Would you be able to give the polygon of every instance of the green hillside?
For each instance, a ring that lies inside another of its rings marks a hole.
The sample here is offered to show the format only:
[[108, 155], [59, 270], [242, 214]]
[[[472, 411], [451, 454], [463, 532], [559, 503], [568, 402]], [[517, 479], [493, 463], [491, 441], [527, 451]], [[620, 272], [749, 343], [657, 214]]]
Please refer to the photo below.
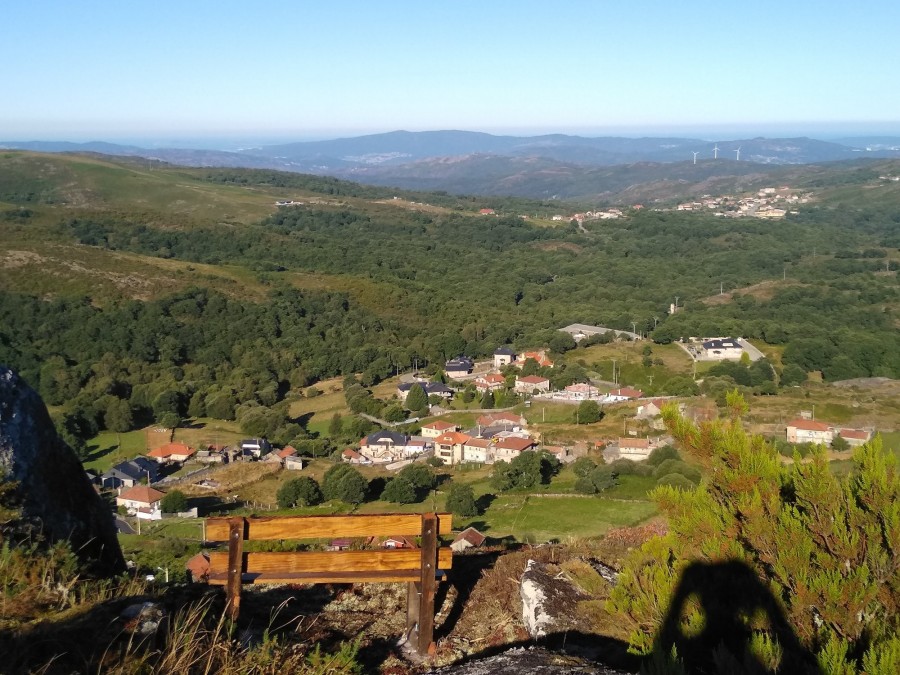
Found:
[[[491, 201], [367, 187], [328, 178], [254, 170], [188, 169], [94, 156], [5, 152], [0, 159], [0, 360], [16, 367], [52, 401], [81, 396], [101, 429], [112, 398], [128, 402], [136, 419], [150, 419], [167, 411], [187, 415], [190, 402], [223, 402], [272, 406], [293, 389], [323, 378], [362, 372], [370, 385], [415, 363], [437, 363], [461, 353], [484, 357], [503, 344], [564, 350], [572, 346], [556, 329], [575, 321], [652, 334], [659, 343], [693, 335], [743, 335], [778, 348], [782, 366], [822, 371], [826, 379], [900, 375], [898, 332], [898, 207], [896, 183], [878, 177], [893, 170], [891, 163], [810, 169], [811, 200], [784, 219], [726, 218], [695, 212], [640, 210], [615, 220], [551, 223], [546, 217], [561, 205], [502, 198]], [[855, 195], [879, 195], [862, 209], [853, 206]], [[174, 403], [153, 405], [156, 397], [174, 391]], [[677, 300], [680, 312], [670, 317], [667, 308]], [[276, 199], [301, 203], [277, 208]], [[721, 286], [729, 294], [712, 303]], [[497, 214], [478, 215], [487, 206]]]

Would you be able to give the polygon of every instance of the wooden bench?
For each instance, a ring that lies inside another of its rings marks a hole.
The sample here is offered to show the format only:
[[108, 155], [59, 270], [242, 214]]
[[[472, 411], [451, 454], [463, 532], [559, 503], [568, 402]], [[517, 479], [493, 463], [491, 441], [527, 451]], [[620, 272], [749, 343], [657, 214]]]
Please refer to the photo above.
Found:
[[[451, 514], [410, 514], [212, 518], [206, 520], [206, 540], [228, 542], [228, 551], [210, 553], [209, 583], [226, 586], [226, 612], [235, 621], [239, 613], [242, 584], [276, 583], [281, 584], [387, 582], [407, 582], [407, 637], [417, 652], [424, 655], [433, 648], [434, 600], [438, 580], [452, 564], [451, 548], [438, 546], [438, 536], [450, 534], [452, 522]], [[325, 539], [369, 537], [385, 537], [393, 535], [421, 537], [421, 548], [337, 551], [244, 552], [244, 541]]]

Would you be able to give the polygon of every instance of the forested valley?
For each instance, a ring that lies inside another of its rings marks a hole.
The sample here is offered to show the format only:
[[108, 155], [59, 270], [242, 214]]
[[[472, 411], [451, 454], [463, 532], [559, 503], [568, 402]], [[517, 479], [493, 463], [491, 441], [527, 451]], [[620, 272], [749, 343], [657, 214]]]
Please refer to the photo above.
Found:
[[[425, 204], [428, 208], [400, 208], [384, 189], [265, 171], [169, 171], [172, 183], [229, 190], [222, 200], [251, 189], [268, 202], [268, 216], [243, 218], [181, 218], [164, 198], [131, 210], [108, 207], [104, 184], [71, 160], [57, 170], [85, 186], [75, 194], [35, 173], [7, 171], [0, 192], [9, 201], [3, 212], [3, 243], [12, 250], [34, 240], [115, 257], [119, 266], [136, 259], [168, 261], [239, 270], [257, 291], [204, 286], [202, 276], [191, 277], [180, 291], [139, 298], [113, 297], [102, 282], [90, 293], [72, 293], [55, 269], [7, 264], [0, 300], [0, 360], [19, 370], [52, 403], [79, 413], [67, 426], [82, 437], [103, 428], [125, 428], [165, 416], [207, 414], [231, 420], [240, 405], [276, 406], [288, 393], [328, 377], [360, 373], [364, 387], [423, 362], [436, 369], [454, 355], [485, 356], [502, 344], [566, 351], [575, 345], [557, 330], [573, 321], [647, 333], [662, 344], [686, 336], [738, 335], [784, 346], [783, 366], [796, 372], [821, 371], [826, 380], [871, 376], [900, 377], [897, 276], [900, 214], [890, 203], [857, 208], [816, 202], [779, 221], [640, 209], [614, 220], [552, 223], [546, 219], [552, 205], [518, 199], [493, 202], [497, 215], [477, 215], [478, 203], [446, 195], [403, 193], [402, 204]], [[161, 189], [130, 167], [105, 167], [102, 181], [127, 180], [149, 192]], [[282, 414], [266, 427], [288, 441], [299, 429]], [[298, 189], [305, 203], [276, 209], [270, 195], [292, 194]]]

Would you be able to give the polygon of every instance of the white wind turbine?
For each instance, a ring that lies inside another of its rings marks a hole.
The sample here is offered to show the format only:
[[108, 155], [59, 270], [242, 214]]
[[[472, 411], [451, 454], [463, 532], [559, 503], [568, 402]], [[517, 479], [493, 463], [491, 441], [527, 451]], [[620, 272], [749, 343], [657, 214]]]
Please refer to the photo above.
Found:
[[719, 149], [717, 145], [717, 143], [714, 147], [714, 159], [717, 159]]
[[735, 150], [736, 154], [736, 161], [739, 161], [740, 157], [740, 153], [741, 147], [739, 146], [740, 147]]
[[699, 154], [699, 152], [692, 152], [693, 156], [693, 164], [696, 164], [697, 162], [697, 157]]

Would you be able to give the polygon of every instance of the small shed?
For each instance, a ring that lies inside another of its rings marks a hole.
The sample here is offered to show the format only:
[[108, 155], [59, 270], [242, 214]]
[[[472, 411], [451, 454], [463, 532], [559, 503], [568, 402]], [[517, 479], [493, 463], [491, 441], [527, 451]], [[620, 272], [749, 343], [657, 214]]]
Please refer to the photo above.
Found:
[[469, 527], [458, 534], [450, 546], [454, 553], [459, 553], [470, 548], [479, 548], [484, 544], [486, 537], [475, 528]]

